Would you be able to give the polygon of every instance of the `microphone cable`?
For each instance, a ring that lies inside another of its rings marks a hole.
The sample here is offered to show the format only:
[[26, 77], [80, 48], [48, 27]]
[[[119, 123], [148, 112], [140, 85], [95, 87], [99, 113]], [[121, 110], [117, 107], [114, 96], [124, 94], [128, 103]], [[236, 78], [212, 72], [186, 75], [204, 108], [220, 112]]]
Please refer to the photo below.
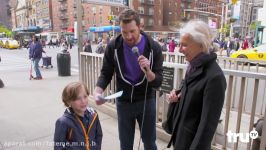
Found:
[[142, 120], [140, 132], [140, 138], [138, 144], [138, 150], [140, 150], [140, 142], [142, 138], [142, 133], [144, 122], [146, 108], [147, 94], [148, 82], [147, 75], [146, 77], [146, 81], [147, 79], [145, 90], [144, 104], [143, 109], [143, 114], [142, 118], [143, 116]]

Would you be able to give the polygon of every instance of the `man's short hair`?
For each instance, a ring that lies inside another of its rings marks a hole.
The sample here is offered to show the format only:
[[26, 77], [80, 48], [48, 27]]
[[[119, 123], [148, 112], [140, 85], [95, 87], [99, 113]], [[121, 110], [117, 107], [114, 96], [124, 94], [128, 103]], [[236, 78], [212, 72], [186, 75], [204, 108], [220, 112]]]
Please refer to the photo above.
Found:
[[119, 23], [121, 23], [121, 22], [126, 24], [129, 23], [134, 20], [136, 23], [136, 25], [140, 25], [140, 19], [139, 14], [135, 11], [131, 9], [126, 9], [122, 11], [119, 15]]

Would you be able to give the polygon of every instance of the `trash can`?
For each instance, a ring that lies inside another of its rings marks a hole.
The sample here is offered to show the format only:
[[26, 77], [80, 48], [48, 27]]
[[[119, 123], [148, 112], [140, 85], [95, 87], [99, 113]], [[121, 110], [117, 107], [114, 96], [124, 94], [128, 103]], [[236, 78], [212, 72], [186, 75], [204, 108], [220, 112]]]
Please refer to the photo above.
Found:
[[68, 52], [60, 52], [62, 53], [58, 53], [57, 56], [57, 63], [58, 75], [61, 76], [70, 76], [71, 74], [70, 68], [71, 66], [71, 60], [70, 53]]
[[4, 84], [2, 80], [0, 78], [0, 88], [3, 88], [4, 86]]

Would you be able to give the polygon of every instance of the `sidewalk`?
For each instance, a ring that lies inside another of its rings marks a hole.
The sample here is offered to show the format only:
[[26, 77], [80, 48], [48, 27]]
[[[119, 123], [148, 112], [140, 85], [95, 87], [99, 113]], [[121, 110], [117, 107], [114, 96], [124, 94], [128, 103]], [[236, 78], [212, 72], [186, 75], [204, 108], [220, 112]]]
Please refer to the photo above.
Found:
[[[66, 77], [58, 77], [56, 68], [51, 69], [41, 69], [44, 79], [42, 80], [29, 80], [29, 75], [28, 70], [1, 72], [0, 77], [6, 86], [0, 90], [1, 97], [0, 102], [0, 150], [51, 150], [53, 149], [52, 145], [55, 122], [63, 113], [65, 108], [61, 100], [61, 93], [66, 84], [73, 81], [78, 81], [78, 73], [72, 71], [72, 76]], [[103, 113], [98, 111], [103, 131], [103, 135], [102, 150], [119, 150], [119, 141], [117, 127], [117, 120]], [[161, 150], [166, 147], [167, 143], [157, 140], [158, 150]], [[137, 149], [139, 136], [139, 131], [136, 130], [134, 149]]]

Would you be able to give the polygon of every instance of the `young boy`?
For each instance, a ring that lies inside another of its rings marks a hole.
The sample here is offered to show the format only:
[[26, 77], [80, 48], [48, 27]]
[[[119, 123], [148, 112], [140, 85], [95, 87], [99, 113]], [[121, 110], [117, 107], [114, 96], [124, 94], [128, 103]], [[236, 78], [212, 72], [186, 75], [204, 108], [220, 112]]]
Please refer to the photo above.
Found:
[[64, 89], [62, 95], [62, 99], [65, 106], [67, 107], [64, 113], [64, 115], [57, 120], [56, 123], [54, 138], [54, 149], [57, 150], [65, 149], [86, 150], [101, 150], [102, 135], [102, 131], [98, 116], [95, 110], [86, 106], [88, 106], [88, 97], [89, 93], [87, 87], [83, 84], [79, 82], [74, 82], [67, 85]]

